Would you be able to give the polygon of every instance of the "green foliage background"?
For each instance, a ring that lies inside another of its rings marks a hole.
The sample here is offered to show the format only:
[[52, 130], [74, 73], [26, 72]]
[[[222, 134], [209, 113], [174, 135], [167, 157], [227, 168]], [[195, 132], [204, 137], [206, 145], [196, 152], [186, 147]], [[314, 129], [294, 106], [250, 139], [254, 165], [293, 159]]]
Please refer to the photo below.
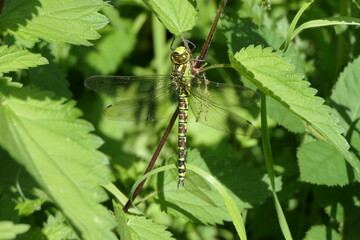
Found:
[[[240, 84], [259, 89], [267, 96], [268, 131], [272, 155], [263, 154], [264, 132], [259, 139], [228, 135], [195, 123], [189, 123], [188, 152], [187, 160], [193, 171], [188, 172], [184, 188], [177, 189], [176, 160], [177, 130], [172, 131], [157, 162], [157, 167], [164, 165], [168, 170], [153, 173], [128, 215], [121, 210], [133, 185], [142, 175], [164, 131], [168, 120], [152, 123], [126, 123], [107, 120], [101, 116], [102, 109], [117, 100], [90, 91], [83, 86], [84, 79], [93, 75], [129, 75], [168, 74], [172, 70], [169, 58], [172, 36], [182, 34], [197, 45], [193, 56], [198, 54], [206, 38], [217, 9], [218, 1], [192, 0], [122, 0], [107, 2], [99, 0], [76, 1], [72, 0], [7, 0], [0, 16], [0, 227], [0, 239], [240, 239], [256, 239], [329, 239], [358, 239], [360, 219], [359, 162], [360, 136], [359, 125], [360, 73], [360, 3], [356, 0], [330, 1], [229, 1], [222, 16], [206, 60], [209, 64], [230, 63], [234, 69], [219, 69], [205, 72], [210, 81]], [[246, 109], [234, 109], [264, 131], [260, 116], [264, 113], [259, 104]], [[205, 170], [204, 178], [196, 174]], [[182, 44], [178, 37], [174, 44]]]

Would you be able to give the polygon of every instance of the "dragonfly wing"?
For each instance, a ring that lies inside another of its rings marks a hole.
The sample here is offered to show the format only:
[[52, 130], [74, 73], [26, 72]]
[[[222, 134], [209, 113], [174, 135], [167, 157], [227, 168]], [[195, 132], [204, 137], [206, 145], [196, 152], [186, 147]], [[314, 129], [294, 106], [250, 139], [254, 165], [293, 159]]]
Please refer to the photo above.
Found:
[[198, 78], [193, 78], [191, 81], [191, 91], [201, 92], [205, 96], [209, 98], [214, 102], [222, 106], [228, 107], [239, 106], [248, 106], [254, 103], [260, 99], [260, 95], [256, 92], [244, 86], [232, 84], [226, 84], [222, 83], [212, 82], [208, 80], [204, 77], [200, 77]]
[[147, 94], [145, 94], [140, 97], [122, 100], [106, 107], [102, 114], [106, 117], [113, 120], [142, 122], [147, 121], [155, 121], [167, 118], [173, 113], [178, 105], [177, 93], [170, 88], [165, 91], [161, 91], [161, 95], [154, 92]]
[[171, 83], [170, 77], [167, 75], [151, 75], [147, 76], [94, 76], [85, 80], [85, 86], [92, 90], [123, 99], [109, 106], [104, 110], [103, 114], [105, 117], [113, 120], [142, 122], [145, 121], [155, 121], [166, 118], [173, 113], [178, 104], [178, 100], [176, 88]]
[[87, 78], [84, 82], [85, 86], [89, 89], [100, 93], [104, 93], [111, 96], [125, 98], [133, 97], [134, 94], [138, 96], [154, 91], [158, 88], [162, 88], [168, 85], [171, 81], [170, 76], [168, 75], [157, 75], [135, 76], [103, 76], [99, 75]]
[[228, 133], [232, 132], [238, 135], [250, 136], [254, 137], [259, 136], [259, 132], [257, 128], [250, 122], [241, 117], [233, 112], [226, 109], [221, 106], [210, 99], [207, 94], [195, 88], [191, 88], [190, 102], [189, 104], [192, 111], [195, 117], [195, 121], [216, 129], [220, 131], [223, 131]]

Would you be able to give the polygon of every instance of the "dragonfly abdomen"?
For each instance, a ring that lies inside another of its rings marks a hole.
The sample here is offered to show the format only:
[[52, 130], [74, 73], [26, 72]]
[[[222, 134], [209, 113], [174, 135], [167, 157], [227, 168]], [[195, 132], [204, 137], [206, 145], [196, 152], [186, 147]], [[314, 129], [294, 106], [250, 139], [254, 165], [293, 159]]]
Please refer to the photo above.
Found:
[[187, 131], [188, 109], [188, 94], [186, 91], [182, 91], [179, 95], [179, 113], [178, 134], [178, 173], [179, 177], [178, 186], [178, 188], [181, 182], [184, 186], [184, 181], [186, 170], [186, 141]]

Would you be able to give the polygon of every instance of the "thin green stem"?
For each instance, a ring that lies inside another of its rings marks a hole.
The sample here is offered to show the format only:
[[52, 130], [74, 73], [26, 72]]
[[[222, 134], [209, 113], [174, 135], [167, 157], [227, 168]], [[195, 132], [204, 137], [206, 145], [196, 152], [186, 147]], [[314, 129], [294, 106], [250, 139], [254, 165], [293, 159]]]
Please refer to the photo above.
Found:
[[268, 128], [267, 122], [266, 101], [266, 96], [265, 94], [261, 92], [261, 131], [262, 141], [264, 156], [265, 161], [267, 170], [271, 183], [272, 190], [275, 191], [275, 183], [274, 178], [275, 178], [274, 174], [273, 165], [273, 161], [271, 147], [269, 139]]
[[281, 230], [286, 240], [292, 240], [291, 232], [288, 226], [287, 222], [276, 193], [275, 182], [274, 167], [272, 154], [268, 131], [267, 119], [266, 106], [266, 95], [261, 91], [261, 128], [262, 142], [265, 162], [268, 174], [270, 179], [272, 192], [276, 211]]
[[199, 73], [204, 72], [211, 69], [220, 68], [232, 68], [231, 64], [213, 64], [215, 65], [211, 65], [200, 69], [199, 72]]

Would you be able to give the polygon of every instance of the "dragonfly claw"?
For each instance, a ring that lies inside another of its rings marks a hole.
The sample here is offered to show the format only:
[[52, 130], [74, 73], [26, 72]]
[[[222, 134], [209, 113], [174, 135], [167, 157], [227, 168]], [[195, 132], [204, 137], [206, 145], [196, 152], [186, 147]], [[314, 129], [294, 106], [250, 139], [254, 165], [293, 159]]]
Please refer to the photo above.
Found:
[[184, 180], [180, 180], [180, 178], [177, 185], [177, 188], [179, 188], [180, 184], [181, 182], [183, 187], [184, 187]]

